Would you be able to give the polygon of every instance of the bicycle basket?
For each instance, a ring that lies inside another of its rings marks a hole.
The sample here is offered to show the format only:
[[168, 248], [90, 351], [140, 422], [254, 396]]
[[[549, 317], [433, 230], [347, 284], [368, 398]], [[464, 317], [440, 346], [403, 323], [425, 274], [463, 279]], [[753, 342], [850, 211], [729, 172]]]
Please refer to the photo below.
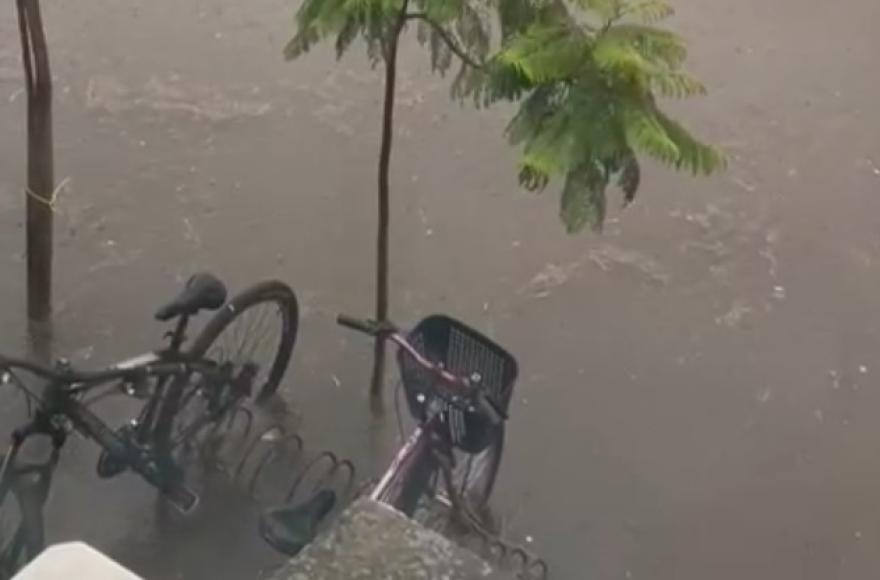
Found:
[[[479, 376], [479, 388], [483, 389], [495, 407], [506, 413], [509, 406], [517, 373], [517, 361], [505, 350], [483, 335], [458, 321], [443, 315], [433, 315], [422, 320], [409, 334], [408, 339], [413, 346], [434, 363], [438, 363], [451, 372], [464, 377]], [[466, 402], [454, 404], [443, 394], [449, 391], [437, 386], [438, 378], [415, 362], [402, 348], [398, 353], [398, 362], [409, 408], [414, 417], [424, 421], [428, 401], [439, 398], [443, 407], [441, 420], [448, 428], [448, 435], [453, 445], [469, 453], [479, 453], [491, 443], [495, 431], [491, 422], [484, 412]]]

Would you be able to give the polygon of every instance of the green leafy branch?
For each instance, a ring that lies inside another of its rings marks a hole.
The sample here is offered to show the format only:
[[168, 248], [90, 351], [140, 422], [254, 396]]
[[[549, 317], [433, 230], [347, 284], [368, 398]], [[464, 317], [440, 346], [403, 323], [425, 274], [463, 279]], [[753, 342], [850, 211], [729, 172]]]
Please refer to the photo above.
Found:
[[[542, 190], [556, 177], [563, 179], [560, 215], [568, 231], [575, 232], [587, 226], [600, 230], [607, 211], [606, 189], [613, 180], [622, 189], [624, 205], [632, 203], [641, 184], [639, 152], [676, 169], [706, 176], [725, 167], [726, 161], [721, 151], [696, 139], [682, 125], [665, 114], [658, 105], [657, 97], [684, 98], [706, 94], [705, 86], [681, 68], [687, 53], [684, 41], [675, 34], [652, 25], [674, 13], [670, 5], [660, 0], [633, 2], [625, 0], [577, 0], [575, 13], [565, 4], [556, 4], [555, 16], [531, 22], [520, 33], [511, 36], [493, 59], [494, 75], [510, 84], [504, 92], [516, 95], [521, 106], [506, 130], [511, 143], [521, 147], [520, 182], [527, 189]], [[462, 94], [477, 94], [488, 104], [506, 97], [490, 88], [498, 81], [469, 79]], [[589, 16], [602, 23], [598, 26], [589, 25]]]
[[[453, 98], [486, 107], [499, 102], [514, 102], [518, 107], [506, 130], [509, 141], [521, 149], [519, 172], [521, 185], [532, 190], [542, 190], [555, 180], [561, 180], [561, 219], [571, 233], [588, 226], [600, 230], [606, 215], [606, 190], [612, 182], [621, 188], [625, 205], [633, 201], [641, 184], [640, 157], [646, 156], [693, 175], [707, 175], [726, 167], [725, 157], [718, 149], [697, 139], [685, 127], [662, 111], [658, 99], [704, 96], [706, 87], [683, 69], [688, 50], [682, 37], [658, 25], [675, 11], [666, 0], [410, 0], [411, 8], [403, 14], [404, 21], [418, 24], [418, 39], [430, 49], [432, 69], [444, 74], [456, 59], [460, 64], [451, 86]], [[382, 43], [401, 13], [401, 0], [305, 0], [297, 17], [297, 31], [286, 50], [288, 58], [296, 58], [323, 37], [336, 36], [337, 53], [341, 56], [356, 37], [362, 36], [373, 59], [382, 58]], [[499, 33], [493, 37], [490, 32], [497, 24]]]
[[416, 20], [426, 23], [441, 39], [449, 50], [453, 53], [466, 65], [475, 69], [480, 69], [484, 67], [484, 63], [478, 62], [464, 51], [450, 33], [443, 28], [444, 27], [429, 17], [427, 13], [421, 12], [414, 13], [406, 13], [406, 20]]

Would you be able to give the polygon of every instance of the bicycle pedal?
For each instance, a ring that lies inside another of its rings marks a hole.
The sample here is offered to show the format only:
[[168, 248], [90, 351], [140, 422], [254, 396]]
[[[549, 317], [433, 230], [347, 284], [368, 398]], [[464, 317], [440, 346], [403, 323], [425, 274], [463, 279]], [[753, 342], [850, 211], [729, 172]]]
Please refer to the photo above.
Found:
[[183, 484], [175, 484], [163, 491], [163, 495], [175, 509], [184, 515], [190, 515], [197, 507], [200, 500], [199, 495]]
[[129, 466], [127, 462], [117, 459], [105, 450], [103, 450], [98, 459], [96, 466], [96, 471], [98, 476], [103, 479], [108, 479], [116, 476], [127, 470]]
[[[124, 472], [130, 467], [130, 463], [126, 459], [115, 456], [106, 449], [103, 449], [100, 454], [96, 466], [96, 471], [99, 477], [106, 479], [114, 477]], [[134, 420], [120, 427], [115, 431], [118, 436], [131, 446], [134, 433], [138, 424]]]

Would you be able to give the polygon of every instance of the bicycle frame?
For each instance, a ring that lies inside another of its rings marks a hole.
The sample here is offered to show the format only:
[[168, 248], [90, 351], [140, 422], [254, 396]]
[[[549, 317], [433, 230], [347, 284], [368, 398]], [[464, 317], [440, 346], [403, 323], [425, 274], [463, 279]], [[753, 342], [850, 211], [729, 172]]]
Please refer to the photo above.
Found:
[[372, 500], [390, 505], [411, 517], [422, 494], [429, 484], [432, 477], [439, 471], [441, 466], [438, 460], [438, 453], [451, 455], [448, 443], [439, 431], [441, 417], [439, 409], [435, 408], [428, 414], [428, 418], [415, 428], [398, 451], [378, 483], [369, 496]]
[[131, 441], [124, 438], [92, 412], [86, 405], [76, 400], [77, 395], [118, 380], [135, 380], [159, 377], [160, 381], [146, 408], [146, 413], [155, 418], [139, 425], [140, 436], [153, 433], [157, 428], [157, 415], [163, 388], [175, 387], [175, 382], [186, 380], [192, 373], [200, 373], [208, 376], [219, 371], [215, 365], [199, 361], [149, 363], [124, 369], [115, 369], [99, 379], [79, 384], [66, 390], [67, 382], [55, 380], [49, 381], [40, 397], [32, 420], [13, 432], [11, 444], [7, 453], [0, 479], [6, 475], [6, 470], [14, 466], [19, 450], [28, 438], [37, 435], [46, 435], [50, 437], [54, 448], [60, 450], [64, 444], [70, 426], [84, 436], [93, 440], [112, 457], [130, 467], [152, 485], [166, 494], [174, 492], [173, 481], [163, 470], [152, 449], [148, 450], [137, 445], [138, 439]]
[[415, 429], [400, 448], [369, 497], [375, 501], [395, 505], [398, 499], [394, 494], [395, 488], [395, 483], [407, 480], [407, 476], [414, 466], [418, 464], [419, 458], [429, 450], [428, 432], [421, 426]]
[[[133, 470], [170, 499], [180, 511], [187, 512], [196, 506], [199, 497], [187, 489], [154, 451], [123, 437], [95, 415], [86, 405], [76, 400], [78, 395], [111, 382], [153, 377], [169, 377], [173, 389], [175, 382], [187, 379], [192, 372], [217, 372], [217, 366], [195, 361], [154, 363], [145, 361], [97, 373], [86, 381], [73, 383], [73, 377], [59, 374], [51, 378], [40, 395], [26, 390], [37, 402], [33, 417], [27, 424], [13, 431], [11, 443], [0, 464], [0, 502], [11, 500], [6, 496], [13, 493], [21, 511], [22, 520], [11, 538], [6, 538], [7, 543], [0, 547], [0, 578], [4, 578], [36, 553], [43, 545], [43, 510], [63, 445], [71, 428], [92, 439], [114, 459]], [[45, 463], [19, 465], [18, 456], [25, 442], [34, 435], [47, 435], [52, 441], [52, 455]], [[41, 376], [45, 370], [28, 363], [22, 365], [9, 364], [22, 361], [1, 360], [2, 367], [22, 367]], [[150, 412], [155, 414], [161, 394], [158, 385], [149, 406]]]
[[[193, 373], [199, 373], [217, 384], [232, 377], [221, 376], [221, 369], [209, 361], [192, 358], [181, 350], [189, 317], [183, 316], [178, 319], [176, 328], [167, 335], [171, 338], [169, 348], [162, 351], [138, 356], [116, 364], [105, 370], [91, 373], [74, 373], [64, 360], [52, 370], [26, 361], [0, 357], [0, 369], [23, 370], [48, 381], [45, 385], [42, 393], [35, 393], [18, 380], [20, 386], [37, 404], [33, 419], [23, 426], [13, 431], [11, 444], [0, 467], [0, 483], [8, 476], [15, 476], [15, 463], [19, 451], [27, 439], [35, 435], [48, 435], [56, 452], [62, 448], [71, 427], [86, 437], [92, 439], [114, 459], [131, 468], [170, 499], [174, 505], [183, 511], [188, 511], [194, 507], [198, 497], [187, 497], [192, 493], [177, 486], [167, 467], [167, 462], [159, 461], [155, 449], [146, 449], [144, 445], [161, 426], [159, 412], [163, 393], [169, 388], [182, 388], [183, 384]], [[130, 396], [135, 394], [129, 386], [155, 378], [159, 379], [136, 425], [133, 440], [124, 438], [92, 412], [85, 403], [78, 401], [77, 397], [95, 389], [122, 381], [117, 387]], [[51, 471], [47, 477], [51, 482]]]

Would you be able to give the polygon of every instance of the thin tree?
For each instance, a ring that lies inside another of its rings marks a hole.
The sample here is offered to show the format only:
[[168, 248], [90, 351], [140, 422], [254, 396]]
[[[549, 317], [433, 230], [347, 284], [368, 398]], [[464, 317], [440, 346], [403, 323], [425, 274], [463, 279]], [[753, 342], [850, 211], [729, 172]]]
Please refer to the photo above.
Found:
[[[378, 171], [378, 216], [375, 318], [388, 319], [388, 284], [389, 182], [397, 59], [400, 39], [410, 23], [416, 25], [418, 40], [429, 48], [432, 69], [443, 74], [457, 61], [459, 67], [451, 86], [452, 97], [482, 107], [501, 102], [518, 103], [518, 110], [507, 127], [508, 141], [522, 149], [518, 180], [527, 189], [541, 191], [556, 177], [561, 181], [560, 218], [571, 234], [587, 227], [600, 231], [606, 215], [608, 186], [614, 179], [622, 190], [624, 206], [634, 201], [642, 177], [637, 153], [645, 154], [680, 170], [706, 175], [724, 167], [725, 159], [717, 149], [702, 143], [660, 109], [657, 97], [686, 97], [705, 94], [705, 87], [682, 69], [687, 50], [683, 39], [655, 24], [673, 14], [673, 8], [664, 0], [305, 0], [297, 15], [295, 33], [285, 50], [287, 59], [296, 59], [324, 38], [334, 38], [338, 58], [358, 39], [362, 39], [373, 64], [385, 63], [385, 89]], [[371, 392], [374, 408], [380, 408], [385, 356], [382, 341], [376, 340]]]
[[52, 120], [52, 83], [48, 50], [43, 24], [39, 0], [16, 0], [27, 97], [27, 174], [26, 207], [27, 295], [29, 319], [41, 322], [47, 320], [51, 313], [52, 288], [54, 170]]

